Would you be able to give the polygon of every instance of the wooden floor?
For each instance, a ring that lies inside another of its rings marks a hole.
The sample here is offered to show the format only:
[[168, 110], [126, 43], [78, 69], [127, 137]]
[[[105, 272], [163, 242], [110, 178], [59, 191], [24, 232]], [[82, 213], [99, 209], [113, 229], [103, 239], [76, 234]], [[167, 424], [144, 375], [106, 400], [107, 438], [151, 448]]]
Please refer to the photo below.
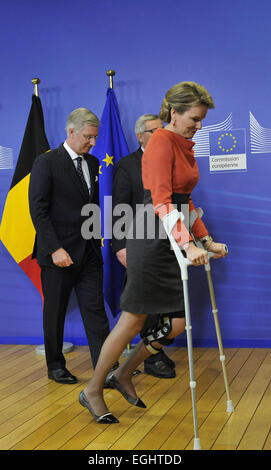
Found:
[[[146, 410], [129, 405], [117, 391], [109, 389], [105, 390], [105, 398], [110, 409], [119, 419], [121, 423], [114, 425], [100, 425], [95, 422], [87, 410], [81, 407], [78, 401], [78, 395], [92, 374], [87, 346], [78, 347], [66, 356], [68, 368], [81, 380], [75, 385], [61, 385], [49, 380], [47, 376], [44, 357], [36, 354], [34, 346], [0, 345], [0, 450], [7, 450], [81, 450], [85, 449], [90, 450], [181, 450], [193, 448], [193, 425], [187, 354], [186, 348], [167, 348], [168, 353], [176, 363], [177, 378], [173, 379], [158, 379], [142, 373], [134, 378], [138, 395], [148, 404]], [[226, 399], [224, 381], [217, 348], [194, 348], [194, 361], [200, 442], [203, 450], [252, 450], [271, 449], [271, 351], [267, 349], [225, 349], [226, 365], [231, 397], [235, 410], [233, 414], [226, 412]]]

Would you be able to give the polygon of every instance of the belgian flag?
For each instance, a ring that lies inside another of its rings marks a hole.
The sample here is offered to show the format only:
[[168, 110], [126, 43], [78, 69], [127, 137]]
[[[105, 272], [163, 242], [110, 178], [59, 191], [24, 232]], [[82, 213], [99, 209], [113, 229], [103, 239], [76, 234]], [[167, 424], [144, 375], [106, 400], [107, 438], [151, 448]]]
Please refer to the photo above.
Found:
[[40, 269], [35, 259], [32, 259], [32, 255], [35, 241], [35, 230], [31, 218], [29, 209], [28, 194], [30, 175], [35, 158], [40, 154], [49, 150], [49, 144], [45, 133], [43, 112], [41, 102], [38, 96], [32, 95], [32, 103], [18, 159], [12, 181], [5, 204], [0, 229], [0, 239], [8, 251], [14, 259], [31, 280], [42, 295], [41, 281], [40, 276]]

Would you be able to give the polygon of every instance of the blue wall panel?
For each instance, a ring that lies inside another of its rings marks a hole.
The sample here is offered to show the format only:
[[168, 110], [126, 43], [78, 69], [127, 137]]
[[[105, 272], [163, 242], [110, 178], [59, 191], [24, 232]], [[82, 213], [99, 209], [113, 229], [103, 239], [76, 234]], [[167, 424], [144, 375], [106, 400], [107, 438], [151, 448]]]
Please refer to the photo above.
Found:
[[[209, 174], [209, 156], [198, 156], [201, 180], [194, 194], [195, 205], [203, 207], [205, 223], [214, 237], [229, 244], [230, 257], [211, 263], [223, 340], [227, 346], [271, 346], [270, 293], [271, 246], [270, 242], [271, 210], [270, 178], [271, 166], [271, 128], [270, 113], [271, 89], [270, 85], [271, 63], [269, 26], [271, 9], [269, 0], [254, 1], [230, 0], [223, 2], [212, 0], [190, 2], [179, 0], [140, 0], [128, 2], [124, 0], [79, 0], [76, 4], [68, 0], [46, 0], [34, 1], [13, 0], [2, 5], [0, 18], [1, 62], [0, 87], [0, 146], [12, 149], [15, 166], [31, 103], [32, 86], [31, 79], [37, 75], [41, 80], [40, 93], [44, 111], [46, 131], [51, 147], [55, 147], [65, 139], [65, 120], [70, 111], [79, 106], [87, 106], [100, 116], [104, 106], [108, 81], [105, 73], [108, 68], [116, 69], [114, 88], [118, 100], [123, 128], [131, 151], [138, 147], [133, 129], [136, 118], [146, 112], [159, 112], [161, 102], [166, 90], [179, 81], [193, 80], [205, 85], [214, 98], [216, 107], [208, 113], [204, 126], [212, 126], [224, 121], [231, 115], [232, 129], [246, 129], [247, 171]], [[0, 342], [5, 343], [42, 343], [41, 297], [0, 243]], [[190, 268], [190, 289], [194, 338], [197, 345], [214, 345], [216, 341], [204, 269]], [[75, 298], [71, 298], [66, 327], [66, 338], [77, 344], [85, 344], [85, 336]], [[0, 169], [0, 217], [2, 212], [14, 169]], [[253, 118], [256, 143], [251, 141]], [[183, 344], [182, 338], [174, 344]], [[114, 323], [109, 311], [110, 323]]]

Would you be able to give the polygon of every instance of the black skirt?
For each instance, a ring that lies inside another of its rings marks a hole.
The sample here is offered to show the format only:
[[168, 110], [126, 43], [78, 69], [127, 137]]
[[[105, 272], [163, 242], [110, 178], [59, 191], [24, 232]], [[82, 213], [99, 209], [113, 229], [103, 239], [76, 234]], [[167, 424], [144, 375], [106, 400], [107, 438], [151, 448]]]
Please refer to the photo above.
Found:
[[[127, 264], [126, 279], [123, 291], [120, 298], [120, 308], [131, 313], [154, 315], [174, 313], [176, 317], [184, 317], [184, 307], [183, 288], [180, 268], [165, 231], [162, 223], [159, 218], [154, 212], [150, 191], [144, 190], [144, 204], [137, 211], [127, 236], [126, 244], [127, 254]], [[180, 212], [182, 204], [188, 204], [190, 194], [175, 194], [172, 195], [172, 201]]]

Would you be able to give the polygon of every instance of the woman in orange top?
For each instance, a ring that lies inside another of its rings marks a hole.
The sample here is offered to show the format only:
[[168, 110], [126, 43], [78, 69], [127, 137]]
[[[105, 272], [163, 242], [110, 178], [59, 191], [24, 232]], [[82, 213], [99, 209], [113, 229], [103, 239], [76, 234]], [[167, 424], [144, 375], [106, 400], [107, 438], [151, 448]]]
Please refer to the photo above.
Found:
[[[167, 124], [164, 129], [158, 129], [151, 138], [144, 152], [142, 162], [142, 175], [144, 190], [144, 206], [136, 213], [136, 223], [131, 227], [132, 233], [127, 238], [127, 280], [119, 302], [123, 312], [117, 324], [104, 343], [93, 377], [79, 397], [81, 405], [87, 407], [98, 423], [113, 423], [118, 421], [109, 411], [103, 399], [103, 387], [107, 374], [118, 359], [126, 346], [141, 330], [147, 315], [159, 315], [161, 319], [161, 327], [169, 328], [162, 339], [154, 340], [147, 345], [141, 340], [125, 362], [106, 379], [112, 387], [117, 389], [129, 403], [139, 407], [146, 407], [137, 395], [132, 382], [133, 371], [151, 354], [152, 347], [156, 352], [164, 344], [170, 344], [178, 334], [185, 330], [185, 318], [181, 274], [179, 266], [164, 229], [164, 221], [174, 211], [180, 211], [185, 203], [190, 211], [195, 209], [190, 194], [200, 178], [197, 163], [194, 157], [192, 137], [200, 128], [209, 108], [214, 108], [213, 100], [205, 88], [193, 82], [180, 82], [168, 91], [161, 106], [160, 117]], [[207, 251], [196, 246], [184, 222], [179, 219], [172, 231], [174, 238], [189, 260], [196, 266], [209, 263]], [[224, 245], [213, 241], [201, 219], [198, 216], [193, 226], [193, 236], [202, 241], [206, 249], [215, 253], [218, 258], [226, 255]], [[143, 237], [133, 236], [144, 227]], [[154, 221], [150, 231], [146, 224], [150, 219]], [[165, 315], [171, 319], [168, 324], [163, 323]], [[150, 211], [150, 217], [145, 216], [147, 206]]]

